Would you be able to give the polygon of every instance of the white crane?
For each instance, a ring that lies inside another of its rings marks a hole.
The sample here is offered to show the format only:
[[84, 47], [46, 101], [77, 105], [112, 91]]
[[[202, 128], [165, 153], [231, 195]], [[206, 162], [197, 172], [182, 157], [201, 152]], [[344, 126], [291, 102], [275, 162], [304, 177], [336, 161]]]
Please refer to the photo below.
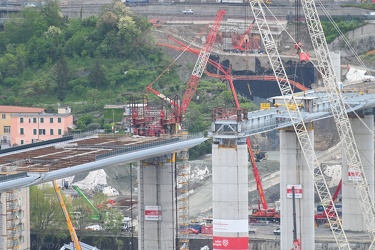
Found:
[[[297, 137], [302, 151], [309, 169], [313, 176], [316, 190], [321, 202], [332, 200], [327, 183], [324, 178], [323, 172], [316, 156], [313, 145], [313, 138], [310, 137], [308, 132], [312, 129], [310, 126], [305, 124], [297, 102], [293, 94], [293, 90], [287, 76], [278, 51], [277, 46], [269, 28], [262, 5], [261, 0], [251, 0], [250, 5], [253, 13], [270, 63], [273, 69], [274, 74], [277, 80], [280, 91], [282, 95]], [[339, 249], [351, 249], [345, 233], [340, 223], [340, 225], [337, 230], [332, 230], [336, 242]], [[335, 207], [333, 207], [336, 218], [340, 218]], [[327, 220], [332, 223], [329, 219], [327, 214]], [[330, 226], [333, 229], [333, 225]]]
[[315, 3], [315, 0], [301, 0], [302, 5], [311, 39], [318, 62], [317, 67], [318, 71], [321, 73], [324, 87], [326, 92], [329, 96], [330, 105], [340, 139], [343, 146], [343, 153], [347, 161], [348, 168], [348, 172], [351, 172], [353, 184], [356, 191], [365, 225], [370, 237], [371, 243], [370, 249], [374, 249], [375, 233], [375, 211], [373, 199], [371, 195], [370, 188], [366, 178], [358, 149], [355, 141], [354, 136], [343, 99], [339, 89], [333, 69], [328, 47]]

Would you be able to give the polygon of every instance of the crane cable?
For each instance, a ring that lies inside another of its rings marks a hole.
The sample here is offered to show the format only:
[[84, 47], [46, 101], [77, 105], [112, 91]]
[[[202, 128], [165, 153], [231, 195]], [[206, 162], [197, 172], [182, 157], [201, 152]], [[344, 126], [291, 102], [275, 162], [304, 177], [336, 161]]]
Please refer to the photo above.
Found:
[[[160, 79], [165, 72], [169, 71], [169, 70], [173, 65], [173, 64], [177, 62], [177, 61], [185, 52], [185, 51], [189, 49], [197, 39], [198, 36], [195, 36], [195, 37], [176, 58], [172, 61], [169, 65], [154, 81], [150, 83], [146, 89], [151, 88], [152, 88], [152, 86], [156, 81]], [[203, 29], [199, 32], [199, 35], [203, 34], [203, 30], [204, 32], [209, 26], [209, 25]], [[147, 94], [147, 89], [146, 92]]]
[[[280, 28], [281, 26], [282, 31], [286, 32], [286, 33], [295, 45], [296, 43], [296, 41], [292, 36], [286, 29], [284, 26], [272, 12], [268, 7], [267, 5], [264, 5], [265, 8], [276, 21], [276, 23]], [[321, 74], [325, 73], [321, 71], [313, 61], [309, 57], [309, 62], [311, 62], [311, 63], [317, 71], [317, 72]], [[364, 68], [366, 68], [368, 72], [368, 70], [366, 66], [365, 67], [362, 61], [361, 61]], [[319, 1], [318, 3], [322, 5], [322, 3], [318, 0]], [[339, 29], [339, 28], [336, 23], [337, 29]], [[358, 58], [357, 56], [356, 58], [360, 60], [359, 56]], [[341, 34], [343, 33], [340, 30]]]
[[320, 0], [316, 0], [319, 4], [319, 5], [322, 9], [324, 13], [328, 18], [333, 25], [340, 36], [353, 54], [360, 64], [366, 71], [371, 77], [371, 75], [370, 71], [359, 56], [354, 49], [347, 38], [345, 36], [339, 28], [335, 21], [334, 21], [332, 17], [324, 6]]

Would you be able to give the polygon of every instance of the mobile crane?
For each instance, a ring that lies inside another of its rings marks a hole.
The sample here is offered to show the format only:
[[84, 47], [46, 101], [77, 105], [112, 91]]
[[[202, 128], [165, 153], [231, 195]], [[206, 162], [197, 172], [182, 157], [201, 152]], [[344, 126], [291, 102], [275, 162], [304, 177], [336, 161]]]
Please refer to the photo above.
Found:
[[[268, 58], [273, 70], [274, 74], [277, 78], [278, 85], [281, 93], [284, 98], [284, 102], [300, 145], [310, 171], [314, 175], [315, 187], [321, 202], [332, 200], [329, 189], [324, 177], [323, 171], [319, 163], [316, 155], [314, 151], [313, 142], [312, 138], [310, 138], [307, 127], [305, 123], [299, 108], [291, 109], [289, 104], [295, 107], [298, 107], [298, 103], [294, 97], [292, 88], [288, 78], [277, 48], [277, 46], [267, 22], [261, 0], [254, 0], [249, 2], [254, 15]], [[350, 246], [344, 231], [343, 230], [339, 232], [333, 232], [337, 245], [341, 247], [350, 249]], [[292, 94], [291, 98], [285, 97], [290, 94]], [[334, 213], [338, 216], [336, 209], [334, 209]], [[285, 81], [280, 81], [280, 79], [285, 79]]]
[[[248, 149], [249, 157], [251, 163], [254, 176], [256, 183], [257, 188], [260, 201], [258, 205], [258, 209], [254, 209], [251, 214], [249, 218], [250, 221], [256, 221], [261, 220], [274, 221], [278, 222], [280, 219], [280, 213], [273, 208], [269, 208], [266, 200], [258, 168], [257, 169], [256, 161], [264, 158], [254, 154], [253, 147], [249, 137], [247, 137], [246, 141]], [[224, 74], [223, 77], [228, 80], [229, 84], [233, 97], [234, 102], [237, 110], [241, 109], [233, 82], [233, 78], [230, 73], [230, 68], [229, 70], [225, 70], [222, 65], [218, 63], [211, 60], [207, 61], [217, 68]], [[181, 42], [171, 37], [170, 38], [174, 41], [190, 52], [197, 53], [194, 49], [190, 48]], [[296, 83], [297, 87], [303, 90], [307, 90], [303, 85]], [[161, 98], [165, 99], [165, 96], [158, 93], [153, 92]], [[254, 24], [254, 21], [249, 28], [247, 32], [250, 32]], [[256, 154], [262, 153], [256, 151]], [[218, 74], [214, 76], [219, 76]], [[260, 206], [261, 203], [262, 209]]]
[[[370, 194], [369, 187], [364, 174], [363, 168], [355, 142], [343, 99], [336, 83], [327, 45], [314, 0], [303, 0], [302, 3], [311, 37], [318, 60], [318, 68], [322, 76], [325, 88], [330, 97], [329, 103], [335, 120], [348, 164], [349, 170], [357, 178], [353, 178], [354, 185], [358, 195], [359, 201], [362, 211], [372, 242], [370, 248], [373, 249], [374, 237], [374, 229], [372, 225], [374, 221], [374, 205]], [[308, 166], [313, 176], [316, 190], [322, 203], [332, 200], [322, 169], [318, 161], [312, 144], [313, 140], [309, 136], [307, 128], [299, 108], [293, 110], [286, 104], [291, 103], [296, 107], [298, 106], [279, 54], [277, 47], [266, 20], [261, 0], [254, 0], [249, 2], [252, 10], [266, 50], [267, 55], [275, 76], [287, 79], [284, 83], [278, 80], [278, 84], [281, 92], [297, 137]], [[333, 234], [338, 247], [341, 249], [350, 249], [350, 245], [339, 220], [339, 230], [331, 230]], [[336, 209], [333, 203], [333, 212], [337, 218], [339, 217]], [[327, 220], [331, 223], [327, 214]], [[285, 97], [290, 94], [292, 97]]]
[[334, 195], [333, 193], [332, 199], [327, 207], [325, 207], [323, 211], [321, 213], [317, 214], [315, 214], [315, 220], [317, 224], [321, 224], [321, 222], [323, 222], [327, 221], [327, 217], [330, 218], [334, 218], [339, 219], [335, 217], [335, 213], [333, 213], [333, 208], [334, 203], [338, 197], [338, 196], [341, 191], [342, 184], [342, 180], [341, 179], [336, 189]]
[[52, 182], [58, 199], [59, 201], [66, 220], [67, 225], [69, 230], [70, 236], [76, 250], [82, 250], [81, 246], [74, 228], [68, 212], [64, 201], [62, 196], [58, 185], [55, 179]]
[[[331, 109], [340, 138], [342, 144], [343, 154], [347, 162], [348, 169], [348, 173], [351, 177], [352, 182], [358, 198], [362, 214], [369, 237], [371, 241], [370, 249], [375, 249], [375, 229], [374, 225], [375, 219], [375, 207], [371, 190], [365, 174], [359, 151], [356, 144], [353, 132], [346, 109], [346, 105], [341, 94], [334, 72], [328, 47], [320, 21], [318, 12], [314, 0], [302, 0], [302, 5], [305, 15], [307, 25], [318, 62], [317, 67], [322, 76], [323, 84], [327, 93], [329, 94], [329, 101]], [[338, 221], [340, 230], [330, 230], [334, 232], [342, 233], [344, 231], [341, 225], [341, 221]], [[332, 209], [337, 212], [333, 203]]]

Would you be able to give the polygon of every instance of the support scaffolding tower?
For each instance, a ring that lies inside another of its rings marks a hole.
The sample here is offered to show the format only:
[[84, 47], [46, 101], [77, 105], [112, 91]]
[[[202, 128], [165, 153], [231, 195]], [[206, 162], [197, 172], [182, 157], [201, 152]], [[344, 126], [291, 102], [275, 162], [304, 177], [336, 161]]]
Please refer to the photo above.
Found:
[[177, 171], [178, 185], [178, 216], [179, 222], [178, 220], [179, 228], [179, 250], [189, 250], [189, 187], [190, 167], [188, 164], [189, 157], [188, 150], [184, 150], [179, 153], [178, 158], [180, 162], [179, 163]]
[[17, 213], [19, 212], [18, 195], [17, 196], [18, 191], [16, 190], [12, 190], [7, 192], [6, 193], [6, 219], [7, 241], [7, 249], [11, 250], [18, 249], [19, 249], [19, 245], [20, 231], [18, 227], [17, 219], [18, 219]]

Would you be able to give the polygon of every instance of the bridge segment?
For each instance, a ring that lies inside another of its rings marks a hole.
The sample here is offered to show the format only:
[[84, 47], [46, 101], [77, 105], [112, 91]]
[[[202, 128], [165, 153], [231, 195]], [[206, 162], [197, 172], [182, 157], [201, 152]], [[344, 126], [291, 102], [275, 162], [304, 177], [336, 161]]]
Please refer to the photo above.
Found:
[[[40, 184], [86, 172], [121, 165], [125, 167], [126, 163], [142, 162], [138, 166], [139, 214], [141, 219], [138, 238], [140, 249], [175, 249], [176, 227], [177, 217], [175, 204], [175, 164], [172, 160], [174, 153], [182, 151], [200, 144], [208, 139], [200, 135], [158, 137], [131, 137], [124, 135], [107, 135], [94, 134], [82, 136], [73, 136], [0, 150], [0, 192], [12, 196], [25, 197], [25, 202], [28, 201], [28, 190], [23, 188], [33, 185]], [[19, 204], [17, 209], [10, 211], [6, 210], [11, 200], [6, 200], [2, 194], [1, 199], [0, 212], [6, 216], [0, 216], [0, 249], [5, 249], [12, 232], [7, 232], [9, 218], [13, 217], [11, 213], [16, 213], [21, 210], [28, 211]], [[30, 247], [29, 215], [25, 215], [25, 229], [22, 233], [25, 240], [21, 248], [25, 249]], [[156, 212], [161, 214], [149, 215]], [[18, 244], [16, 241], [11, 244]]]
[[[301, 238], [304, 249], [315, 249], [314, 238], [314, 178], [307, 167], [294, 131], [283, 97], [279, 96], [268, 99], [275, 107], [249, 113], [245, 110], [238, 111], [218, 109], [212, 114], [213, 160], [213, 235], [214, 249], [222, 249], [224, 242], [230, 242], [241, 245], [236, 249], [247, 249], [248, 245], [243, 239], [249, 236], [243, 225], [248, 216], [247, 204], [248, 200], [246, 188], [242, 187], [243, 183], [247, 183], [247, 165], [248, 157], [243, 148], [246, 142], [246, 136], [267, 132], [276, 129], [280, 130], [280, 166], [281, 170], [280, 177], [281, 213], [281, 249], [290, 249], [293, 245], [292, 203], [288, 187], [293, 186], [302, 187], [302, 193], [297, 203], [297, 218], [303, 218], [299, 222], [298, 234]], [[309, 132], [313, 139], [314, 130], [313, 122], [319, 120], [331, 117], [328, 95], [323, 92], [317, 92], [313, 90], [293, 95], [296, 100], [301, 111], [304, 121], [308, 126]], [[371, 120], [369, 126], [361, 126], [355, 134], [356, 141], [364, 147], [368, 144], [359, 140], [369, 140], [373, 145], [373, 137], [363, 132], [367, 127], [373, 128], [373, 110], [375, 106], [375, 95], [359, 93], [342, 93], [346, 108], [352, 119], [363, 118], [367, 116], [366, 121]], [[343, 201], [347, 206], [343, 213], [347, 210], [347, 226], [362, 217], [358, 208], [355, 216], [351, 208], [355, 196], [353, 186], [348, 177], [343, 175], [343, 180], [350, 191], [343, 195]], [[370, 175], [372, 190], [374, 187], [373, 180], [374, 170], [367, 167], [366, 176]], [[374, 147], [368, 147], [365, 156], [374, 155]], [[228, 201], [225, 207], [224, 201]]]

